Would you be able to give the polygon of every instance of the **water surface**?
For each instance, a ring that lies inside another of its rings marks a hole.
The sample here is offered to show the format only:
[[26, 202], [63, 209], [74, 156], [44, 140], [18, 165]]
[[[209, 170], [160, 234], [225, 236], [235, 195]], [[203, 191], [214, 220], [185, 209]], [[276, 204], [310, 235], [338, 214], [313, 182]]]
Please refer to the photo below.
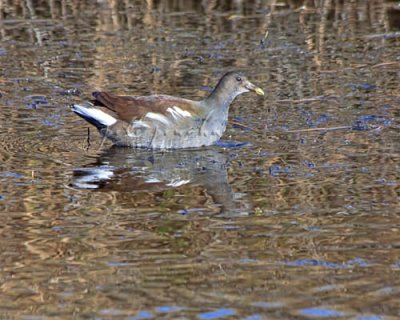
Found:
[[[321, 1], [316, 8], [313, 1], [190, 1], [27, 1], [1, 1], [0, 8], [0, 315], [6, 319], [313, 319], [397, 319], [400, 315], [400, 235], [399, 231], [400, 95], [400, 9], [396, 1]], [[249, 94], [238, 97], [231, 108], [229, 125], [222, 142], [208, 148], [164, 152], [116, 148], [101, 139], [95, 130], [69, 110], [68, 105], [87, 99], [93, 90], [107, 90], [123, 94], [164, 93], [195, 99], [206, 96], [224, 72], [235, 69], [242, 71], [266, 92], [265, 99]]]

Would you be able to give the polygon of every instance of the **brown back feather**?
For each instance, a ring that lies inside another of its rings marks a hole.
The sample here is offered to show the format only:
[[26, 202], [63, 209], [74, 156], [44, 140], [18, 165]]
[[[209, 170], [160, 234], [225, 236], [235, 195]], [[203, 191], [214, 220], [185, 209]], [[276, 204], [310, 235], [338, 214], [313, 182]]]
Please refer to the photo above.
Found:
[[94, 104], [95, 106], [99, 106], [101, 110], [123, 121], [130, 122], [133, 120], [142, 118], [149, 112], [165, 114], [168, 108], [176, 106], [195, 115], [198, 111], [195, 106], [196, 102], [185, 99], [164, 95], [140, 96], [118, 96], [110, 94], [106, 92], [94, 92], [93, 95], [95, 99]]

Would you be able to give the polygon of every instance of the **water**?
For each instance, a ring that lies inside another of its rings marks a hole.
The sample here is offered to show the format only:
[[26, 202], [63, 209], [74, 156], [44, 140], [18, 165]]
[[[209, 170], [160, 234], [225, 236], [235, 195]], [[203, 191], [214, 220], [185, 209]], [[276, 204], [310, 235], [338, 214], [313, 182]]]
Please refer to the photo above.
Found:
[[[397, 1], [321, 1], [317, 8], [309, 1], [233, 1], [144, 1], [26, 1], [0, 3], [0, 182], [0, 316], [6, 319], [47, 319], [51, 318], [128, 319], [396, 319], [400, 317], [400, 280], [399, 228], [400, 98], [399, 11]], [[93, 90], [107, 90], [124, 94], [166, 93], [193, 99], [205, 96], [226, 70], [239, 69], [266, 92], [265, 100], [252, 94], [241, 95], [232, 105], [229, 126], [221, 142], [209, 148], [168, 152], [114, 148], [67, 107], [88, 98]]]

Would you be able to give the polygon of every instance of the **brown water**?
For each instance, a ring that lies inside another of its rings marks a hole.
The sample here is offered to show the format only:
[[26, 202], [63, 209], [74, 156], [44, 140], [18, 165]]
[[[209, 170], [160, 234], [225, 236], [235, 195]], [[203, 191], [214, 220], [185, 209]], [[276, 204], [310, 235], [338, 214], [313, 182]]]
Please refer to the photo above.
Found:
[[[315, 319], [332, 318], [365, 320], [400, 319], [400, 135], [400, 9], [398, 1], [326, 1], [145, 1], [0, 0], [0, 160], [0, 319]], [[221, 144], [206, 149], [163, 152], [110, 148], [91, 127], [68, 110], [68, 105], [88, 98], [91, 91], [102, 89], [127, 94], [165, 93], [189, 98], [204, 97], [225, 71], [238, 68], [267, 93], [265, 100], [250, 94], [240, 96], [231, 107], [230, 124]]]

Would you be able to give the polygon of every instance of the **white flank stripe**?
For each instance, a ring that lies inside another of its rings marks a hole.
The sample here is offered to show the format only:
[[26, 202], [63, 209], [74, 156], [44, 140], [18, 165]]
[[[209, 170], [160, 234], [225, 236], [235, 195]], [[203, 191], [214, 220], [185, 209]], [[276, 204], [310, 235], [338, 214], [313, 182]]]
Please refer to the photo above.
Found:
[[169, 184], [168, 182], [167, 186], [175, 187], [178, 187], [186, 184], [190, 182], [190, 180], [183, 180], [176, 179], [172, 180]]
[[91, 107], [89, 108], [84, 106], [78, 105], [74, 105], [74, 111], [84, 116], [85, 117], [89, 117], [94, 119], [106, 126], [110, 126], [116, 123], [118, 119], [116, 119], [110, 115], [98, 109]]
[[191, 113], [180, 108], [176, 106], [171, 107], [173, 108], [169, 108], [168, 107], [167, 112], [171, 113], [171, 114], [175, 120], [176, 120], [183, 117], [191, 117]]
[[168, 118], [161, 114], [150, 112], [148, 112], [145, 116], [145, 118], [152, 119], [160, 122], [164, 124], [164, 125], [168, 125], [170, 124], [170, 120], [169, 122]]
[[176, 106], [173, 107], [174, 111], [175, 111], [183, 117], [191, 117], [191, 113]]
[[132, 122], [132, 126], [134, 129], [141, 128], [150, 128], [150, 126], [143, 121], [141, 120], [137, 120]]
[[179, 112], [178, 114], [174, 109], [170, 108], [169, 109], [168, 107], [167, 112], [171, 113], [172, 117], [173, 115], [174, 120], [178, 120], [176, 119], [180, 118]]

